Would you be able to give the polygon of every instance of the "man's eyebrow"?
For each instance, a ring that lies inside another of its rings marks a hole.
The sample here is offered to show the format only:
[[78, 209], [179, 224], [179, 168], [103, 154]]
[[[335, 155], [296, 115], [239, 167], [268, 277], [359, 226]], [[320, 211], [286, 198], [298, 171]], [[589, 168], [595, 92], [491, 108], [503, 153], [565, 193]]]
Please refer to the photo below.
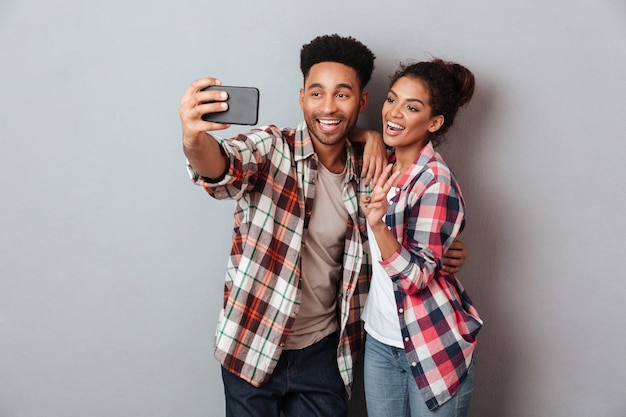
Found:
[[347, 84], [341, 83], [337, 85], [336, 84], [336, 88], [341, 89], [339, 88], [343, 88], [347, 89], [352, 90], [353, 88], [351, 84]]
[[[335, 86], [335, 89], [340, 89], [344, 88], [346, 89], [353, 90], [353, 86], [349, 84], [344, 83], [340, 83]], [[314, 83], [308, 86], [309, 89], [314, 88], [324, 88], [323, 84], [319, 83]]]

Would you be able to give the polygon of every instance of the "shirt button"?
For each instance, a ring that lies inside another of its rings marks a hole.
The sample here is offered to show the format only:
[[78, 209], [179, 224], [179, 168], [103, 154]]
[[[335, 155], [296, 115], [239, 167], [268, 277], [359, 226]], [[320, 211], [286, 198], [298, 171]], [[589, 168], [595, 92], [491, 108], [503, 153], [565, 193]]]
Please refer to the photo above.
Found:
[[416, 362], [412, 362], [411, 366], [414, 367], [416, 367], [417, 363]]
[[403, 313], [404, 311], [403, 307], [402, 309], [401, 307], [398, 311], [400, 312], [398, 313]]
[[404, 340], [406, 342], [410, 341], [409, 340], [409, 337], [405, 337]]
[[285, 343], [280, 343], [279, 345], [282, 349], [285, 345]]

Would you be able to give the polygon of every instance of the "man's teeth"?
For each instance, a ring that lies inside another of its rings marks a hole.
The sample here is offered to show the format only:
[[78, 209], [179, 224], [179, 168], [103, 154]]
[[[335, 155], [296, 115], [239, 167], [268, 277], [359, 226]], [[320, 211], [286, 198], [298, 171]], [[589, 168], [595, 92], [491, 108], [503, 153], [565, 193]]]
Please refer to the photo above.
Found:
[[335, 125], [339, 124], [340, 121], [338, 120], [319, 120], [320, 124], [327, 125]]
[[398, 130], [403, 130], [404, 128], [404, 127], [398, 124], [391, 122], [388, 121], [387, 124], [391, 129]]

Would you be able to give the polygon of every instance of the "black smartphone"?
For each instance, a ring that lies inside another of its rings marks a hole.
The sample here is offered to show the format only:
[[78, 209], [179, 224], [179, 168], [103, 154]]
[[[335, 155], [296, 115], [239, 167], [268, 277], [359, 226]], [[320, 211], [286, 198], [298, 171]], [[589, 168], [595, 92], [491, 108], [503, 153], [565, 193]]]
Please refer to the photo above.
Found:
[[220, 86], [211, 86], [202, 90], [216, 90], [228, 92], [228, 110], [223, 112], [209, 113], [202, 116], [203, 120], [211, 122], [241, 125], [255, 125], [258, 119], [259, 97], [259, 90], [254, 87]]

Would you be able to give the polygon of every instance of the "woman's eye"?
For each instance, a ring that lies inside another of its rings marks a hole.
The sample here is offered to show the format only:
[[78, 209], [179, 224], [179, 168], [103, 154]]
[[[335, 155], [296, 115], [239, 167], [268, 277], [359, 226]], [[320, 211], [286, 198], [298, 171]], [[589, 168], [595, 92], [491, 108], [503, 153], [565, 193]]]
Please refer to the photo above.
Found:
[[389, 97], [387, 97], [386, 100], [386, 102], [391, 103], [395, 102], [394, 101], [393, 98]]
[[412, 106], [407, 106], [407, 109], [412, 112], [417, 112], [418, 110], [418, 109]]

